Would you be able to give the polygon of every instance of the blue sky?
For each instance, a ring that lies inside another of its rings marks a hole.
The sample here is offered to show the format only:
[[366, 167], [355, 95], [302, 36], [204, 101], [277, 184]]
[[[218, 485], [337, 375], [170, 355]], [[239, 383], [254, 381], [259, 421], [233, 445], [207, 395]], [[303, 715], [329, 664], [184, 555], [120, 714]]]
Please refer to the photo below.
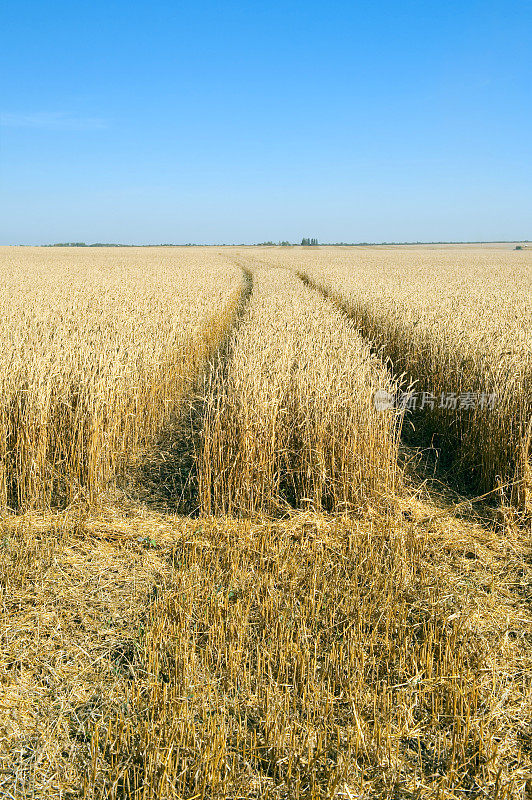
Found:
[[1, 183], [0, 244], [29, 244], [68, 241], [245, 243], [316, 236], [321, 241], [363, 241], [532, 239], [532, 6], [531, 2], [403, 1], [256, 2], [81, 0], [4, 0], [0, 27], [2, 84], [0, 107]]

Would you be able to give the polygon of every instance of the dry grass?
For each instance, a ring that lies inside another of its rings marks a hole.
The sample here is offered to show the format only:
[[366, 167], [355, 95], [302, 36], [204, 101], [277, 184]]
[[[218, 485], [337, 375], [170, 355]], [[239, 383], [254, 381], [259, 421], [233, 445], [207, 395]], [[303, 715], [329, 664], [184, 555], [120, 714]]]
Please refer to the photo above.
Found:
[[[486, 492], [508, 482], [517, 484], [505, 493], [523, 510], [532, 512], [532, 345], [532, 253], [485, 249], [349, 248], [322, 248], [312, 252], [296, 249], [286, 253], [281, 249], [262, 253], [266, 261], [299, 271], [330, 295], [348, 312], [363, 335], [372, 341], [385, 357], [391, 358], [397, 376], [405, 372], [417, 392], [426, 392], [435, 396], [434, 410], [426, 407], [422, 415], [415, 416], [416, 427], [422, 431], [424, 443], [432, 440], [448, 464], [473, 491]], [[480, 406], [461, 408], [459, 395], [469, 392], [487, 396], [497, 393], [496, 407], [489, 411]], [[441, 393], [458, 395], [458, 408], [439, 408]]]
[[[430, 525], [337, 519], [306, 513], [283, 522], [193, 521], [120, 509], [92, 518], [17, 518], [3, 522], [0, 570], [3, 588], [0, 663], [2, 673], [0, 747], [3, 762], [0, 796], [23, 798], [385, 798], [524, 798], [532, 777], [531, 709], [531, 637], [529, 544], [517, 533], [502, 538], [449, 518]], [[430, 509], [419, 503], [408, 514], [426, 515]]]
[[82, 498], [90, 502], [113, 485], [117, 477], [123, 476], [132, 456], [151, 442], [160, 430], [182, 412], [182, 405], [205, 363], [225, 335], [232, 322], [243, 289], [241, 271], [213, 251], [150, 249], [84, 249], [3, 248], [0, 296], [0, 503], [18, 509], [66, 505]]

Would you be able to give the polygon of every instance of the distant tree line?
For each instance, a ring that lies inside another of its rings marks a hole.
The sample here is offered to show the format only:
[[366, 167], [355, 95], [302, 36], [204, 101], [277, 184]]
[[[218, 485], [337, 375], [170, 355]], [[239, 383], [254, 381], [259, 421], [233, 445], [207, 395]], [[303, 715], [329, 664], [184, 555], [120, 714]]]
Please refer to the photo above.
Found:
[[57, 247], [115, 247], [130, 246], [128, 245], [123, 245], [115, 243], [99, 243], [89, 244], [89, 245], [84, 242], [62, 242], [60, 243], [55, 243], [51, 245], [46, 245], [44, 246]]
[[[170, 243], [133, 245], [117, 243], [97, 243], [87, 244], [84, 242], [66, 242], [64, 243], [58, 243], [42, 245], [45, 247], [178, 247], [201, 246], [193, 243], [179, 244], [181, 245]], [[221, 246], [220, 244], [215, 246]]]
[[[59, 242], [61, 243], [48, 244], [42, 245], [45, 247], [164, 247], [227, 246], [226, 243], [219, 243], [215, 245], [207, 245], [196, 243], [177, 244], [173, 243], [132, 245], [128, 244], [112, 243], [99, 243], [88, 244], [84, 242]], [[357, 247], [385, 245], [389, 246], [406, 245], [455, 244], [480, 244], [503, 243], [510, 243], [508, 240], [504, 241], [497, 240], [497, 242], [464, 241], [412, 242], [339, 242], [322, 243], [322, 246], [334, 246]], [[293, 246], [293, 243], [286, 240], [276, 242], [271, 241], [259, 242], [250, 246]], [[305, 237], [301, 241], [301, 246], [318, 246], [318, 239]], [[529, 249], [525, 246], [531, 244], [530, 240], [521, 240], [522, 244], [517, 244], [515, 249]], [[249, 246], [242, 243], [239, 245], [234, 244], [231, 246]]]
[[[415, 245], [440, 245], [451, 244], [455, 245], [466, 244], [508, 244], [513, 243], [513, 240], [502, 240], [482, 241], [478, 240], [472, 241], [453, 241], [440, 241], [410, 241], [396, 242], [392, 241], [376, 242], [337, 242], [321, 243], [325, 246], [338, 246], [353, 247], [376, 246], [392, 246]], [[520, 240], [525, 244], [530, 240]]]
[[285, 240], [283, 241], [278, 241], [277, 243], [272, 241], [259, 242], [256, 246], [292, 246], [290, 242]]

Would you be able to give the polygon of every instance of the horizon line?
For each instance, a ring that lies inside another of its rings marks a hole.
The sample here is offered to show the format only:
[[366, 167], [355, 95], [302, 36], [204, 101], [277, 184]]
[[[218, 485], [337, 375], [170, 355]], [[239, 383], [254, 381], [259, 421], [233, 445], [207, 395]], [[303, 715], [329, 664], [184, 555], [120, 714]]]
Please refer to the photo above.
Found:
[[178, 243], [154, 243], [132, 244], [110, 242], [106, 243], [64, 242], [32, 245], [28, 244], [14, 244], [0, 245], [6, 247], [60, 247], [64, 248], [87, 247], [207, 247], [258, 247], [262, 246], [275, 247], [287, 247], [346, 246], [350, 247], [371, 246], [387, 246], [394, 245], [398, 246], [417, 245], [446, 244], [531, 244], [532, 240], [526, 239], [514, 239], [508, 240], [499, 239], [495, 240], [451, 240], [413, 241], [390, 241], [370, 242], [366, 241], [352, 242], [341, 241], [337, 242], [318, 242], [312, 245], [304, 245], [300, 242], [275, 242], [271, 241], [248, 243], [230, 243], [224, 242], [211, 244], [194, 242]]

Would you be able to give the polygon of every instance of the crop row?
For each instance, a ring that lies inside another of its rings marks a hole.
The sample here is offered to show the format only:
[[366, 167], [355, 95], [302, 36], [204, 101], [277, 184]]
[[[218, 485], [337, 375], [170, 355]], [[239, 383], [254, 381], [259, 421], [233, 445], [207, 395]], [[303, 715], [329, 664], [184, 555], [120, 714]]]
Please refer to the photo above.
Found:
[[411, 387], [418, 406], [408, 409], [405, 431], [415, 428], [414, 443], [435, 446], [443, 464], [462, 485], [476, 492], [490, 492], [499, 486], [505, 498], [510, 498], [522, 509], [532, 510], [531, 426], [532, 422], [532, 264], [529, 252], [473, 250], [446, 251], [414, 249], [324, 249], [311, 253], [296, 251], [264, 251], [265, 260], [291, 269], [333, 299], [345, 311], [359, 330], [385, 358], [391, 359], [395, 374]]
[[204, 364], [230, 327], [243, 290], [242, 272], [212, 251], [199, 253], [188, 251], [179, 257], [167, 250], [57, 250], [4, 248], [2, 255], [3, 270], [0, 297], [0, 505], [15, 508], [61, 506], [80, 498], [91, 500], [111, 486], [126, 469], [132, 455], [150, 443], [164, 425], [181, 413], [182, 406]]

